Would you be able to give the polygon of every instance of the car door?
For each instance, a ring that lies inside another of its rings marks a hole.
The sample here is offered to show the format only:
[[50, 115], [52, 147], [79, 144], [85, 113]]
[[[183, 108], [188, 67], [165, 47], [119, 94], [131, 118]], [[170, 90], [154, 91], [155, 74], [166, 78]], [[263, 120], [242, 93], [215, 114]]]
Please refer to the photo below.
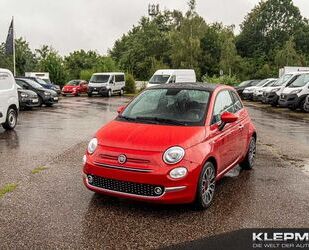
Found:
[[237, 121], [233, 123], [226, 124], [222, 131], [220, 130], [218, 125], [221, 123], [221, 114], [224, 112], [228, 112], [235, 113], [234, 102], [230, 94], [229, 90], [221, 90], [217, 95], [214, 106], [213, 113], [211, 129], [213, 130], [214, 141], [213, 142], [214, 150], [220, 155], [221, 163], [219, 167], [219, 172], [223, 171], [226, 168], [236, 161], [238, 155], [235, 148], [239, 147], [241, 143], [239, 142], [237, 138], [239, 135], [239, 130], [237, 126]]
[[243, 105], [239, 97], [235, 91], [229, 91], [233, 101], [234, 109], [234, 113], [238, 118], [238, 119], [235, 123], [235, 130], [233, 142], [234, 141], [236, 142], [233, 147], [232, 149], [234, 156], [235, 154], [235, 159], [239, 158], [243, 155], [246, 148], [247, 136], [249, 132], [249, 119], [248, 114], [246, 109], [244, 109]]

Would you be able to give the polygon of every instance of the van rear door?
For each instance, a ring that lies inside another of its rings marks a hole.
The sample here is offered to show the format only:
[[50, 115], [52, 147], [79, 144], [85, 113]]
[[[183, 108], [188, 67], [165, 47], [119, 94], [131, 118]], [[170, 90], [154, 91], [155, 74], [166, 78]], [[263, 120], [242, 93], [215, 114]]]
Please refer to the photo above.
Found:
[[0, 70], [0, 123], [1, 123], [5, 122], [7, 110], [8, 108], [8, 101], [11, 96], [10, 95], [13, 88], [13, 83], [12, 77], [8, 72]]

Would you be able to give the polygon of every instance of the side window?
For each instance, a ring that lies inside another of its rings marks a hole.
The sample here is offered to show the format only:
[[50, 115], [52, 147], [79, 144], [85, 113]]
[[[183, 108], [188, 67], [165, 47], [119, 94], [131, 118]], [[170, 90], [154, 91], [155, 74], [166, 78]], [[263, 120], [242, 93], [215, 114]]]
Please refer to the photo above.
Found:
[[221, 114], [224, 112], [229, 112], [233, 113], [235, 112], [234, 107], [234, 103], [230, 94], [228, 90], [224, 90], [220, 92], [219, 92], [216, 98], [214, 107], [213, 114], [212, 122], [213, 124], [219, 122], [221, 119]]
[[242, 109], [243, 107], [243, 106], [238, 95], [233, 91], [230, 91], [230, 93], [233, 99], [234, 105], [234, 109], [235, 113]]
[[115, 77], [115, 81], [118, 82], [124, 82], [124, 75], [116, 75]]
[[9, 74], [5, 73], [0, 73], [0, 90], [8, 90], [13, 88], [13, 83], [12, 79]]
[[109, 83], [113, 83], [115, 80], [115, 76], [113, 74], [110, 79]]
[[176, 81], [176, 76], [174, 75], [170, 78], [169, 83], [175, 83]]

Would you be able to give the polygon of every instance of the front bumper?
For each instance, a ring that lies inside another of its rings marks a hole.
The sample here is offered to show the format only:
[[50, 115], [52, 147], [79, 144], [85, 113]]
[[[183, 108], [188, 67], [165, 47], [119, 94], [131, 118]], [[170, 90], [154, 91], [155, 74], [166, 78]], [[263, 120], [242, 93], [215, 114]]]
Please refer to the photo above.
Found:
[[278, 103], [280, 107], [296, 107], [298, 106], [300, 102], [300, 98], [296, 95], [298, 94], [281, 94], [280, 98], [279, 99]]
[[277, 104], [277, 103], [279, 99], [279, 96], [275, 93], [277, 92], [271, 92], [269, 93], [263, 93], [262, 101], [263, 103], [272, 104]]
[[93, 94], [93, 95], [97, 94], [102, 95], [107, 94], [108, 90], [107, 87], [89, 87], [88, 90], [88, 94]]
[[38, 97], [28, 97], [26, 98], [21, 98], [19, 104], [21, 108], [28, 108], [40, 106], [39, 105]]
[[[148, 167], [142, 168], [133, 168], [133, 164], [124, 164], [127, 166], [117, 166], [117, 164], [110, 165], [105, 163], [97, 164], [97, 162], [93, 162], [88, 158], [87, 162], [84, 166], [83, 173], [83, 180], [84, 184], [89, 190], [106, 195], [115, 196], [121, 198], [127, 198], [150, 202], [170, 204], [178, 204], [191, 203], [195, 200], [196, 194], [197, 184], [199, 176], [199, 166], [191, 162], [186, 162], [185, 166], [188, 170], [188, 174], [184, 178], [176, 180], [169, 177], [170, 170], [176, 167], [183, 166], [185, 164], [176, 164], [175, 166], [166, 168], [162, 166], [149, 169]], [[155, 187], [159, 187], [162, 189], [162, 193], [158, 195], [154, 194]], [[90, 179], [95, 180], [90, 183], [88, 177], [91, 176]]]
[[46, 104], [53, 104], [58, 103], [59, 98], [56, 96], [45, 96], [43, 99], [43, 103]]

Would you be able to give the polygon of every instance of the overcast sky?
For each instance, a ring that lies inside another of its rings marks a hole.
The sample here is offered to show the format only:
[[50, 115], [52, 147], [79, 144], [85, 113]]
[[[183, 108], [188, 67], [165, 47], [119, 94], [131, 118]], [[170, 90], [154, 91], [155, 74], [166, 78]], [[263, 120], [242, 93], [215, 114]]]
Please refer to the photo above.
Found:
[[[51, 45], [63, 55], [78, 49], [95, 50], [101, 53], [106, 53], [108, 48], [112, 47], [115, 40], [125, 33], [135, 24], [136, 24], [142, 15], [147, 15], [147, 11], [148, 3], [159, 3], [161, 9], [175, 9], [186, 11], [187, 7], [187, 0], [76, 0], [0, 0], [0, 42], [5, 41], [11, 17], [14, 16], [15, 20], [15, 31], [17, 37], [23, 36], [30, 44], [31, 48], [38, 48], [44, 44]], [[197, 11], [208, 22], [222, 22], [227, 25], [234, 24], [238, 27], [244, 17], [260, 0], [197, 0]], [[309, 18], [309, 0], [294, 0], [294, 4], [299, 7], [303, 16]]]

